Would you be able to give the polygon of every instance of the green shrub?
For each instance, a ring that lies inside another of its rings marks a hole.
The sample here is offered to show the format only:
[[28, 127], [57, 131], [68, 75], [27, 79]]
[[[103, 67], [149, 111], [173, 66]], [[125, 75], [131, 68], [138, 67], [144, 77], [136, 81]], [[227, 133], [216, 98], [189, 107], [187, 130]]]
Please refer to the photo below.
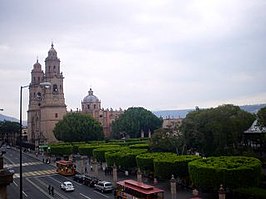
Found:
[[173, 174], [176, 177], [184, 178], [189, 176], [188, 169], [188, 163], [192, 161], [200, 158], [200, 156], [192, 155], [177, 155], [173, 153], [167, 153], [170, 155], [161, 156], [163, 157], [158, 157], [154, 159], [154, 175], [158, 177], [159, 178], [166, 179], [170, 179]]
[[57, 156], [70, 155], [73, 153], [73, 146], [71, 145], [50, 145], [50, 154], [53, 155]]
[[258, 185], [260, 179], [261, 171], [261, 162], [257, 159], [252, 157], [236, 156], [223, 156], [219, 157], [212, 157], [193, 161], [188, 164], [189, 168], [189, 174], [193, 184], [198, 187], [205, 191], [216, 191], [219, 187], [220, 184], [222, 184], [226, 187], [231, 189], [236, 188], [252, 186]]
[[252, 198], [253, 199], [265, 199], [266, 197], [266, 190], [261, 188], [254, 187], [250, 187], [248, 188], [241, 188], [234, 190], [234, 196], [235, 198], [248, 199]]
[[149, 149], [149, 144], [145, 143], [140, 143], [142, 144], [137, 144], [129, 145], [129, 148], [134, 149]]
[[134, 168], [136, 168], [137, 164], [136, 163], [136, 156], [142, 153], [144, 153], [148, 151], [144, 149], [129, 149], [127, 148], [113, 153], [107, 152], [105, 154], [105, 158], [108, 166], [113, 166], [114, 164], [119, 168], [124, 170], [128, 170]]
[[176, 156], [176, 154], [172, 153], [160, 152], [157, 152], [153, 153], [144, 153], [137, 156], [136, 157], [137, 167], [140, 168], [141, 171], [146, 173], [147, 172], [154, 172], [154, 160], [155, 158], [160, 159], [166, 156], [172, 156], [172, 155]]
[[93, 151], [93, 157], [99, 162], [106, 162], [105, 157], [105, 153], [108, 152], [113, 152], [121, 150], [121, 147], [118, 145], [101, 145], [101, 147], [95, 148]]

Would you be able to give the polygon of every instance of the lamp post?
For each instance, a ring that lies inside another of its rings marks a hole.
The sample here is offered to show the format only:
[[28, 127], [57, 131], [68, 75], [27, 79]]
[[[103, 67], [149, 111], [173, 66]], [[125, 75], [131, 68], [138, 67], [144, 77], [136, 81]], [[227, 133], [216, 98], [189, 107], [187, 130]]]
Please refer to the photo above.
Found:
[[51, 85], [51, 83], [49, 82], [41, 82], [43, 83], [36, 84], [32, 84], [24, 86], [21, 86], [20, 89], [20, 133], [19, 138], [20, 144], [19, 148], [20, 146], [20, 199], [23, 199], [23, 187], [22, 170], [22, 96], [23, 88], [26, 88], [30, 86], [31, 85], [38, 85], [46, 87], [50, 87]]

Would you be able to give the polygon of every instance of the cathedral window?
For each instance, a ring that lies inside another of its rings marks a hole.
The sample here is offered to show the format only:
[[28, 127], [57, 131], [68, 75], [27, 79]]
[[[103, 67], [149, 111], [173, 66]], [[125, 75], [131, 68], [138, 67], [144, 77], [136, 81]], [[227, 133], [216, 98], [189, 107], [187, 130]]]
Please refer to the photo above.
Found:
[[41, 98], [41, 93], [39, 91], [37, 94], [37, 99], [40, 100]]
[[96, 109], [96, 104], [94, 104], [94, 109]]
[[54, 84], [53, 87], [53, 92], [58, 92], [58, 89], [56, 84]]
[[55, 118], [58, 118], [58, 113], [55, 113]]
[[89, 108], [87, 109], [90, 109], [90, 105], [86, 106]]

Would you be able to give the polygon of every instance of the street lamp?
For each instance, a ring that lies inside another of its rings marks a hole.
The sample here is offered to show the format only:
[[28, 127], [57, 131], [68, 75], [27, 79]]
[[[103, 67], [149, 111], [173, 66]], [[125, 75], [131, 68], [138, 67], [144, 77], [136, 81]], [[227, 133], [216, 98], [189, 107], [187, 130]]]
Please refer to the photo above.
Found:
[[43, 83], [35, 84], [30, 84], [25, 86], [21, 86], [20, 89], [20, 133], [19, 137], [20, 145], [20, 199], [23, 199], [23, 194], [22, 177], [22, 94], [23, 88], [26, 88], [32, 85], [38, 85], [43, 86], [47, 88], [51, 86], [51, 83], [49, 82], [41, 82]]

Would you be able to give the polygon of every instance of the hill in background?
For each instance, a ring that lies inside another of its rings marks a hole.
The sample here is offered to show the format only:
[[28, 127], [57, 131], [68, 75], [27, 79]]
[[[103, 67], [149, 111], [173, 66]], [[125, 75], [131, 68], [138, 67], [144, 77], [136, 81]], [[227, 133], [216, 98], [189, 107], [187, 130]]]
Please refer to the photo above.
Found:
[[[194, 109], [184, 109], [182, 110], [171, 110], [153, 111], [153, 112], [157, 117], [170, 118], [185, 118], [187, 114], [191, 111], [196, 110]], [[257, 113], [261, 108], [266, 107], [266, 104], [258, 104], [256, 105], [246, 105], [240, 106], [241, 109], [251, 113]]]
[[[194, 109], [184, 109], [182, 110], [166, 110], [156, 111], [152, 111], [157, 117], [170, 118], [185, 118], [187, 114], [191, 111], [196, 110]], [[266, 104], [258, 104], [256, 105], [246, 105], [240, 106], [241, 109], [251, 113], [257, 113], [261, 108], [266, 107]], [[13, 117], [6, 116], [2, 114], [0, 114], [0, 121], [4, 121], [4, 120], [8, 121], [19, 122], [19, 120]], [[26, 121], [23, 121], [23, 124], [24, 126], [28, 124], [27, 123]]]

